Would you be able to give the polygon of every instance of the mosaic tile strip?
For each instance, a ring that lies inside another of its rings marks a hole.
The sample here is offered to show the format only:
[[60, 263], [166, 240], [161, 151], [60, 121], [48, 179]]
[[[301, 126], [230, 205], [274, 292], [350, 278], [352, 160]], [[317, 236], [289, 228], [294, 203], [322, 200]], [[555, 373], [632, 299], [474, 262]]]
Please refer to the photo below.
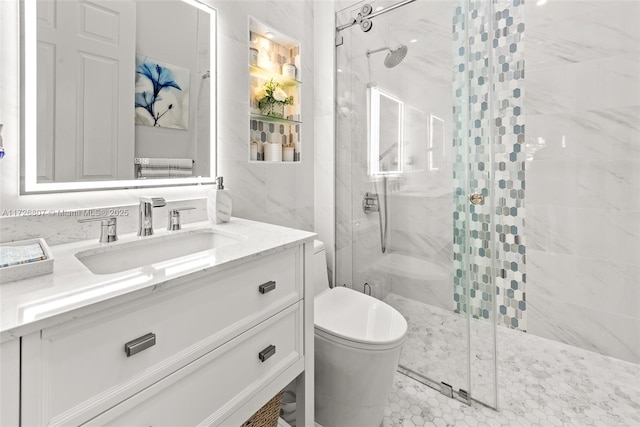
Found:
[[251, 119], [250, 122], [250, 133], [251, 141], [276, 143], [289, 144], [293, 142], [300, 142], [300, 125], [298, 124], [294, 125], [273, 123], [255, 119]]
[[468, 309], [468, 303], [466, 294], [468, 247], [466, 228], [469, 205], [466, 189], [467, 177], [467, 161], [466, 142], [468, 115], [467, 101], [468, 97], [468, 86], [464, 77], [466, 73], [465, 47], [467, 42], [466, 29], [466, 8], [462, 1], [457, 3], [453, 18], [453, 56], [454, 60], [453, 79], [453, 130], [452, 134], [453, 144], [453, 158], [454, 201], [453, 224], [454, 300], [454, 311], [458, 313], [466, 313]]
[[494, 75], [496, 87], [494, 99], [494, 112], [496, 135], [493, 157], [495, 217], [494, 225], [497, 239], [495, 248], [496, 264], [496, 284], [499, 311], [498, 316], [499, 322], [517, 329], [526, 330], [526, 296], [525, 292], [526, 280], [526, 253], [524, 236], [525, 216], [524, 204], [525, 196], [525, 156], [522, 149], [525, 141], [524, 104], [524, 78], [525, 74], [524, 57], [524, 7], [523, 0], [497, 0], [494, 7], [493, 22], [494, 37], [493, 41]]
[[[457, 3], [453, 18], [454, 78], [454, 148], [455, 154], [454, 177], [455, 192], [454, 233], [454, 311], [469, 312], [475, 317], [489, 319], [496, 315], [499, 323], [525, 331], [524, 313], [526, 309], [525, 287], [524, 198], [524, 161], [521, 147], [524, 141], [523, 97], [524, 93], [524, 42], [523, 4], [521, 0], [495, 0], [491, 3], [481, 0]], [[480, 192], [485, 198], [485, 204], [471, 205], [468, 199], [470, 192]], [[464, 286], [466, 282], [470, 285], [468, 301]], [[495, 272], [491, 266], [495, 258]], [[496, 305], [499, 313], [492, 313]]]

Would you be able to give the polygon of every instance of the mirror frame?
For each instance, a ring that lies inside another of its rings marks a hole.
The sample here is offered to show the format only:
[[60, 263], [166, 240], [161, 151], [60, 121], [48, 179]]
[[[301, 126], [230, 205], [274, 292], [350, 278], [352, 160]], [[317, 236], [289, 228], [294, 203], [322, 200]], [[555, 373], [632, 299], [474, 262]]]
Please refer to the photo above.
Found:
[[217, 89], [217, 24], [218, 10], [199, 0], [179, 0], [211, 14], [210, 46], [211, 82], [210, 135], [211, 140], [210, 159], [210, 177], [166, 178], [147, 180], [126, 180], [38, 183], [37, 178], [37, 78], [37, 19], [36, 0], [21, 0], [22, 13], [21, 56], [21, 114], [21, 179], [20, 194], [26, 194], [102, 190], [125, 189], [152, 187], [167, 187], [189, 185], [214, 184], [217, 171], [217, 112], [218, 108]]
[[[403, 147], [404, 137], [404, 102], [397, 98], [381, 90], [374, 86], [368, 86], [368, 93], [369, 115], [368, 120], [369, 124], [368, 131], [368, 174], [372, 176], [379, 175], [394, 175], [403, 173], [404, 159]], [[398, 139], [397, 143], [399, 156], [398, 161], [398, 169], [391, 171], [380, 171], [379, 149], [380, 137], [380, 100], [381, 96], [390, 99], [398, 104]]]

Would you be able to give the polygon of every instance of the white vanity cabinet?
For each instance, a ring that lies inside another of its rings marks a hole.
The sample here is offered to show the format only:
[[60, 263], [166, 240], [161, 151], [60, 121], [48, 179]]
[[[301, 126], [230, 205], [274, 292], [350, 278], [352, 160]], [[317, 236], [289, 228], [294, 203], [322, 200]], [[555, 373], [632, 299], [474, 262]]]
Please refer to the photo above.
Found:
[[[136, 298], [129, 296], [121, 304], [113, 301], [108, 308], [23, 336], [21, 344], [21, 387], [20, 396], [21, 426], [72, 425], [156, 426], [161, 425], [239, 425], [290, 382], [298, 377], [298, 393], [303, 402], [312, 402], [312, 358], [305, 357], [313, 344], [312, 299], [304, 301], [305, 281], [310, 282], [310, 269], [305, 267], [310, 244], [301, 244], [279, 252], [257, 257], [226, 269], [209, 272], [205, 270], [179, 279], [170, 286], [157, 285], [154, 291]], [[300, 416], [312, 418], [312, 404], [299, 403]], [[138, 353], [135, 339], [148, 337]], [[132, 355], [126, 354], [127, 342]]]
[[20, 343], [18, 339], [0, 343], [0, 426], [15, 426], [19, 425], [19, 412], [20, 404], [19, 400], [20, 382]]

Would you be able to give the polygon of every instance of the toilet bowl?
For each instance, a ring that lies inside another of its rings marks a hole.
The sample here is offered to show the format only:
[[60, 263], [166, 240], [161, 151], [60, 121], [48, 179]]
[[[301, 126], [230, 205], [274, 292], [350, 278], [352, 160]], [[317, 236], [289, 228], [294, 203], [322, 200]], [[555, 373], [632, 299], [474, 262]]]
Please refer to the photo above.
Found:
[[315, 327], [315, 420], [324, 427], [378, 427], [382, 422], [387, 396], [391, 390], [401, 351], [407, 333], [407, 322], [399, 312], [382, 301], [345, 287], [329, 288], [326, 265], [326, 255], [322, 242], [314, 241], [315, 281], [314, 319]]

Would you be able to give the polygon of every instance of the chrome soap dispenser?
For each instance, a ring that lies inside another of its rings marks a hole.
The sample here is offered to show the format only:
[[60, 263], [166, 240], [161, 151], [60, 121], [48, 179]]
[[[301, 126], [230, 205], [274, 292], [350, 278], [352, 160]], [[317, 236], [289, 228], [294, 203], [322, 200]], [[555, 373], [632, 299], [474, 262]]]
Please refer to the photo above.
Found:
[[229, 222], [232, 211], [232, 199], [229, 190], [224, 190], [223, 177], [216, 177], [217, 188], [209, 190], [207, 204], [207, 211], [209, 220], [214, 224], [219, 224]]

